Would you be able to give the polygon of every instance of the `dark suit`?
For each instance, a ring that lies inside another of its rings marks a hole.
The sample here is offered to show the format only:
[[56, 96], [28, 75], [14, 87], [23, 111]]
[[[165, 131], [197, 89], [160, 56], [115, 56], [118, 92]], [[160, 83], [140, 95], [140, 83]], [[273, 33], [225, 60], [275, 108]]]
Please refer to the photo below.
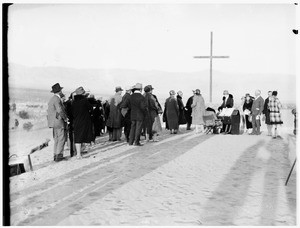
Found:
[[259, 134], [260, 132], [260, 119], [256, 119], [257, 117], [258, 116], [262, 114], [264, 107], [264, 99], [260, 96], [254, 100], [252, 106], [251, 110], [252, 120], [253, 134]]
[[188, 130], [192, 129], [190, 128], [192, 123], [192, 108], [191, 106], [193, 102], [193, 97], [195, 96], [191, 96], [188, 100], [185, 107], [186, 109], [185, 115], [187, 123], [187, 130]]
[[54, 160], [62, 159], [63, 155], [64, 145], [67, 139], [67, 130], [66, 132], [67, 126], [67, 117], [65, 109], [61, 100], [57, 95], [54, 95], [50, 100], [48, 104], [47, 117], [48, 122], [48, 126], [49, 128], [53, 128], [54, 148]]
[[141, 93], [135, 92], [130, 97], [124, 105], [123, 107], [128, 107], [131, 111], [131, 126], [129, 140], [129, 145], [135, 144], [136, 145], [140, 144], [140, 136], [142, 128], [142, 125], [147, 111], [146, 100], [144, 96]]
[[234, 102], [232, 94], [229, 94], [228, 98], [226, 100], [226, 98], [224, 95], [222, 104], [218, 109], [218, 110], [222, 110], [222, 109], [227, 107], [228, 108], [232, 108], [234, 106]]
[[122, 110], [120, 111], [123, 113], [121, 114], [126, 113], [124, 117], [123, 115], [123, 118], [124, 132], [127, 142], [129, 142], [130, 131], [131, 127], [131, 110], [127, 107], [124, 106], [129, 103], [130, 94], [129, 93], [125, 93], [125, 94], [122, 98], [121, 106], [120, 106]]

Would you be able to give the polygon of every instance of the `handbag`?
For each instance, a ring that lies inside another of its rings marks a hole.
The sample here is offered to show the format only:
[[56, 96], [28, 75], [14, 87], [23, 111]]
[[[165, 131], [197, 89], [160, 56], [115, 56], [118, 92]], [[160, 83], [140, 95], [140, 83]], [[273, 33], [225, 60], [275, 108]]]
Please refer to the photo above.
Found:
[[154, 122], [152, 126], [152, 131], [156, 133], [161, 132], [162, 130], [162, 128], [160, 118], [159, 116], [156, 116], [154, 120]]

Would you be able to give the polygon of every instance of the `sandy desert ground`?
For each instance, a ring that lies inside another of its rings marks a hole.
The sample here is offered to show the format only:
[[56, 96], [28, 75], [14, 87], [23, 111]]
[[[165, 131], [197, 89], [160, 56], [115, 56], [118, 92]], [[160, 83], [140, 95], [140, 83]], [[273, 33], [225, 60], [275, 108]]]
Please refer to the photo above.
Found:
[[284, 186], [286, 179], [296, 155], [296, 140], [289, 125], [283, 129], [283, 139], [273, 139], [267, 136], [265, 130], [261, 136], [239, 135], [196, 135], [192, 132], [182, 129], [179, 135], [171, 135], [165, 131], [160, 135], [160, 142], [154, 143], [147, 143], [142, 147], [129, 146], [124, 142], [107, 142], [107, 137], [99, 137], [97, 143], [82, 160], [70, 159], [57, 163], [52, 162], [52, 140], [48, 148], [33, 154], [32, 158], [34, 167], [34, 171], [11, 177], [11, 225], [18, 225], [203, 225], [296, 225], [296, 169], [292, 174], [288, 186]]

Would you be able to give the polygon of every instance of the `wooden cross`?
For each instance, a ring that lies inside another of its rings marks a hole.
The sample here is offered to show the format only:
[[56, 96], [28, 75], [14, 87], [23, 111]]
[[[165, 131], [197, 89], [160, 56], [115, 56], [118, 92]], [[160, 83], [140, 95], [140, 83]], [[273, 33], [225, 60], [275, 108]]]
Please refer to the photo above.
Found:
[[229, 56], [213, 56], [213, 32], [211, 32], [211, 36], [210, 51], [210, 56], [194, 56], [194, 58], [209, 58], [210, 60], [210, 102], [212, 102], [212, 59], [215, 58], [229, 58]]

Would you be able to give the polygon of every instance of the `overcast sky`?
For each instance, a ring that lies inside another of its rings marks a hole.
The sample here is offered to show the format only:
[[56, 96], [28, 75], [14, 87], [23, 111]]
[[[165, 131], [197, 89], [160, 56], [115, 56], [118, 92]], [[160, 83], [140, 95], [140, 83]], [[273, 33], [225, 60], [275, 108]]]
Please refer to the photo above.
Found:
[[159, 70], [175, 72], [188, 72], [205, 70], [209, 69], [209, 60], [199, 59], [193, 59], [194, 55], [209, 55], [210, 49], [210, 31], [214, 31], [214, 45], [213, 54], [218, 55], [229, 55], [230, 59], [216, 59], [213, 63], [214, 70], [237, 73], [272, 73], [295, 74], [295, 44], [296, 36], [291, 32], [295, 27], [295, 6], [291, 4], [262, 4], [244, 5], [229, 4], [225, 5], [185, 4], [122, 4], [100, 4], [95, 5], [13, 5], [9, 12], [9, 27], [8, 40], [9, 62], [30, 66], [59, 66], [79, 68], [120, 68], [146, 70]]

